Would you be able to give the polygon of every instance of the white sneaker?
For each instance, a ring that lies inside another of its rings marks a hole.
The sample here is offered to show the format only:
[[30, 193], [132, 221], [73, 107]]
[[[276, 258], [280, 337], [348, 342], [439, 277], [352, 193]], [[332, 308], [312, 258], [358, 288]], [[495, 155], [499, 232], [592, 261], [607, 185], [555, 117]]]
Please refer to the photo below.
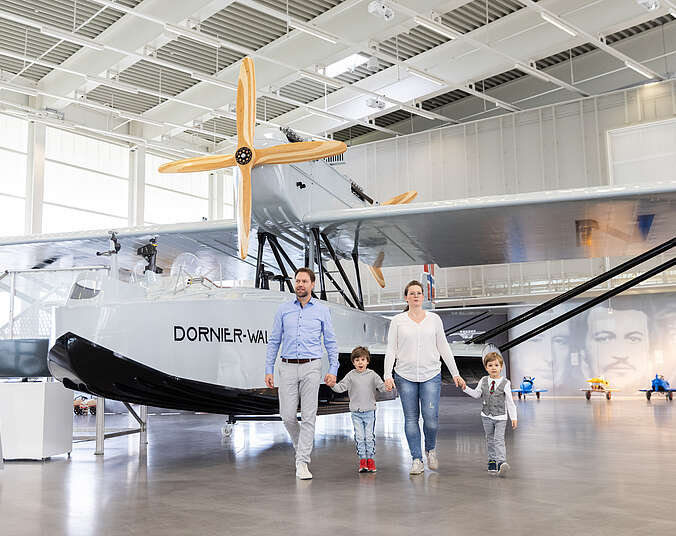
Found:
[[303, 462], [296, 462], [296, 477], [301, 480], [308, 480], [313, 478], [312, 474], [308, 468], [307, 463]]
[[422, 460], [420, 459], [414, 459], [412, 463], [411, 468], [409, 472], [410, 475], [416, 475], [420, 474], [424, 472], [424, 465]]
[[508, 463], [504, 462], [498, 464], [498, 476], [505, 476], [506, 474], [510, 469], [510, 467]]
[[432, 449], [434, 450], [428, 451], [426, 452], [427, 458], [427, 464], [430, 469], [434, 470], [438, 470], [439, 466], [439, 464], [438, 459], [436, 454], [436, 450]]

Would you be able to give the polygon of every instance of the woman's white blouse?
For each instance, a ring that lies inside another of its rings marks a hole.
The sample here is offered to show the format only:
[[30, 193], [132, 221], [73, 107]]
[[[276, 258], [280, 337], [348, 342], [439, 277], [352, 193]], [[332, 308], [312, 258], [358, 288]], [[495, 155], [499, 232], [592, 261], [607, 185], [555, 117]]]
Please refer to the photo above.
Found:
[[441, 318], [435, 313], [427, 312], [422, 322], [418, 324], [414, 321], [405, 312], [397, 315], [391, 320], [388, 335], [388, 343], [384, 366], [384, 379], [392, 378], [392, 370], [407, 380], [417, 382], [427, 381], [440, 373], [441, 369], [440, 355], [453, 376], [458, 376], [459, 372], [445, 334]]

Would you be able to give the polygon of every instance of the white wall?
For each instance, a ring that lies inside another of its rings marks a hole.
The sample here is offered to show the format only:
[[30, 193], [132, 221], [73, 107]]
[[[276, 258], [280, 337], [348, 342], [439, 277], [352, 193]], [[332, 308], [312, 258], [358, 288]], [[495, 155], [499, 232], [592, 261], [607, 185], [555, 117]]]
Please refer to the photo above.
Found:
[[[609, 183], [607, 155], [607, 131], [631, 125], [672, 118], [676, 115], [675, 82], [671, 81], [537, 109], [351, 147], [345, 157], [345, 165], [339, 168], [364, 187], [369, 195], [382, 201], [409, 189], [416, 189], [420, 194], [416, 201], [429, 201], [602, 185]], [[672, 165], [658, 177], [675, 179], [676, 171]], [[659, 175], [645, 175], [640, 181], [652, 183]]]
[[[610, 183], [608, 151], [608, 140], [612, 138], [615, 148], [612, 165], [621, 183], [648, 183], [676, 179], [675, 148], [670, 147], [668, 158], [649, 143], [644, 143], [636, 150], [637, 140], [650, 138], [663, 141], [676, 139], [676, 121], [648, 128], [651, 122], [672, 119], [676, 114], [676, 88], [674, 80], [571, 102], [356, 146], [349, 148], [341, 171], [363, 186], [370, 196], [382, 202], [410, 188], [419, 191], [417, 202], [605, 185]], [[617, 261], [613, 259], [579, 259], [476, 267], [446, 268], [437, 270], [438, 297], [502, 296], [547, 291], [562, 291], [606, 270]], [[400, 300], [401, 284], [421, 271], [421, 267], [385, 269], [384, 273], [389, 283], [385, 291], [373, 284], [367, 271], [363, 273], [370, 305]], [[625, 158], [627, 144], [633, 148], [628, 163]], [[616, 129], [626, 129], [610, 135]]]

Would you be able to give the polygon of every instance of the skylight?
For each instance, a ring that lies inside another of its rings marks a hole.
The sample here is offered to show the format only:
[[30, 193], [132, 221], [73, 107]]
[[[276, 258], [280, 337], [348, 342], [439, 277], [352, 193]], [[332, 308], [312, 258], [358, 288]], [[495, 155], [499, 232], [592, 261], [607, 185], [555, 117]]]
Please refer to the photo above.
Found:
[[335, 77], [348, 71], [352, 72], [355, 68], [368, 62], [368, 57], [361, 54], [355, 53], [343, 59], [326, 66], [325, 71], [325, 75], [331, 77]]

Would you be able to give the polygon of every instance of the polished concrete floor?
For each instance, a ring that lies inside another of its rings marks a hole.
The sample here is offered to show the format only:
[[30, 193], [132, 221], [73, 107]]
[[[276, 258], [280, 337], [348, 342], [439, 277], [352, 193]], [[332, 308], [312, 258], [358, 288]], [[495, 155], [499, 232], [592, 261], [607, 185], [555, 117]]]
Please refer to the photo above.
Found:
[[[339, 534], [486, 534], [496, 529], [511, 534], [598, 535], [673, 532], [676, 522], [676, 440], [675, 403], [642, 399], [586, 400], [577, 398], [518, 401], [519, 430], [507, 433], [508, 457], [513, 469], [506, 479], [486, 474], [483, 438], [478, 405], [469, 398], [442, 398], [438, 449], [442, 468], [413, 478], [408, 475], [409, 461], [398, 400], [379, 405], [377, 427], [377, 474], [357, 475], [349, 415], [319, 417], [310, 481], [295, 480], [291, 447], [280, 422], [238, 423], [230, 439], [220, 438], [221, 416], [187, 414], [151, 416], [148, 446], [139, 452], [138, 435], [107, 440], [105, 456], [93, 456], [93, 442], [76, 444], [71, 458], [56, 457], [44, 462], [6, 462], [0, 474], [0, 535], [110, 535]], [[109, 426], [122, 426], [126, 416], [108, 418]], [[77, 417], [76, 426], [93, 425], [93, 418]]]

